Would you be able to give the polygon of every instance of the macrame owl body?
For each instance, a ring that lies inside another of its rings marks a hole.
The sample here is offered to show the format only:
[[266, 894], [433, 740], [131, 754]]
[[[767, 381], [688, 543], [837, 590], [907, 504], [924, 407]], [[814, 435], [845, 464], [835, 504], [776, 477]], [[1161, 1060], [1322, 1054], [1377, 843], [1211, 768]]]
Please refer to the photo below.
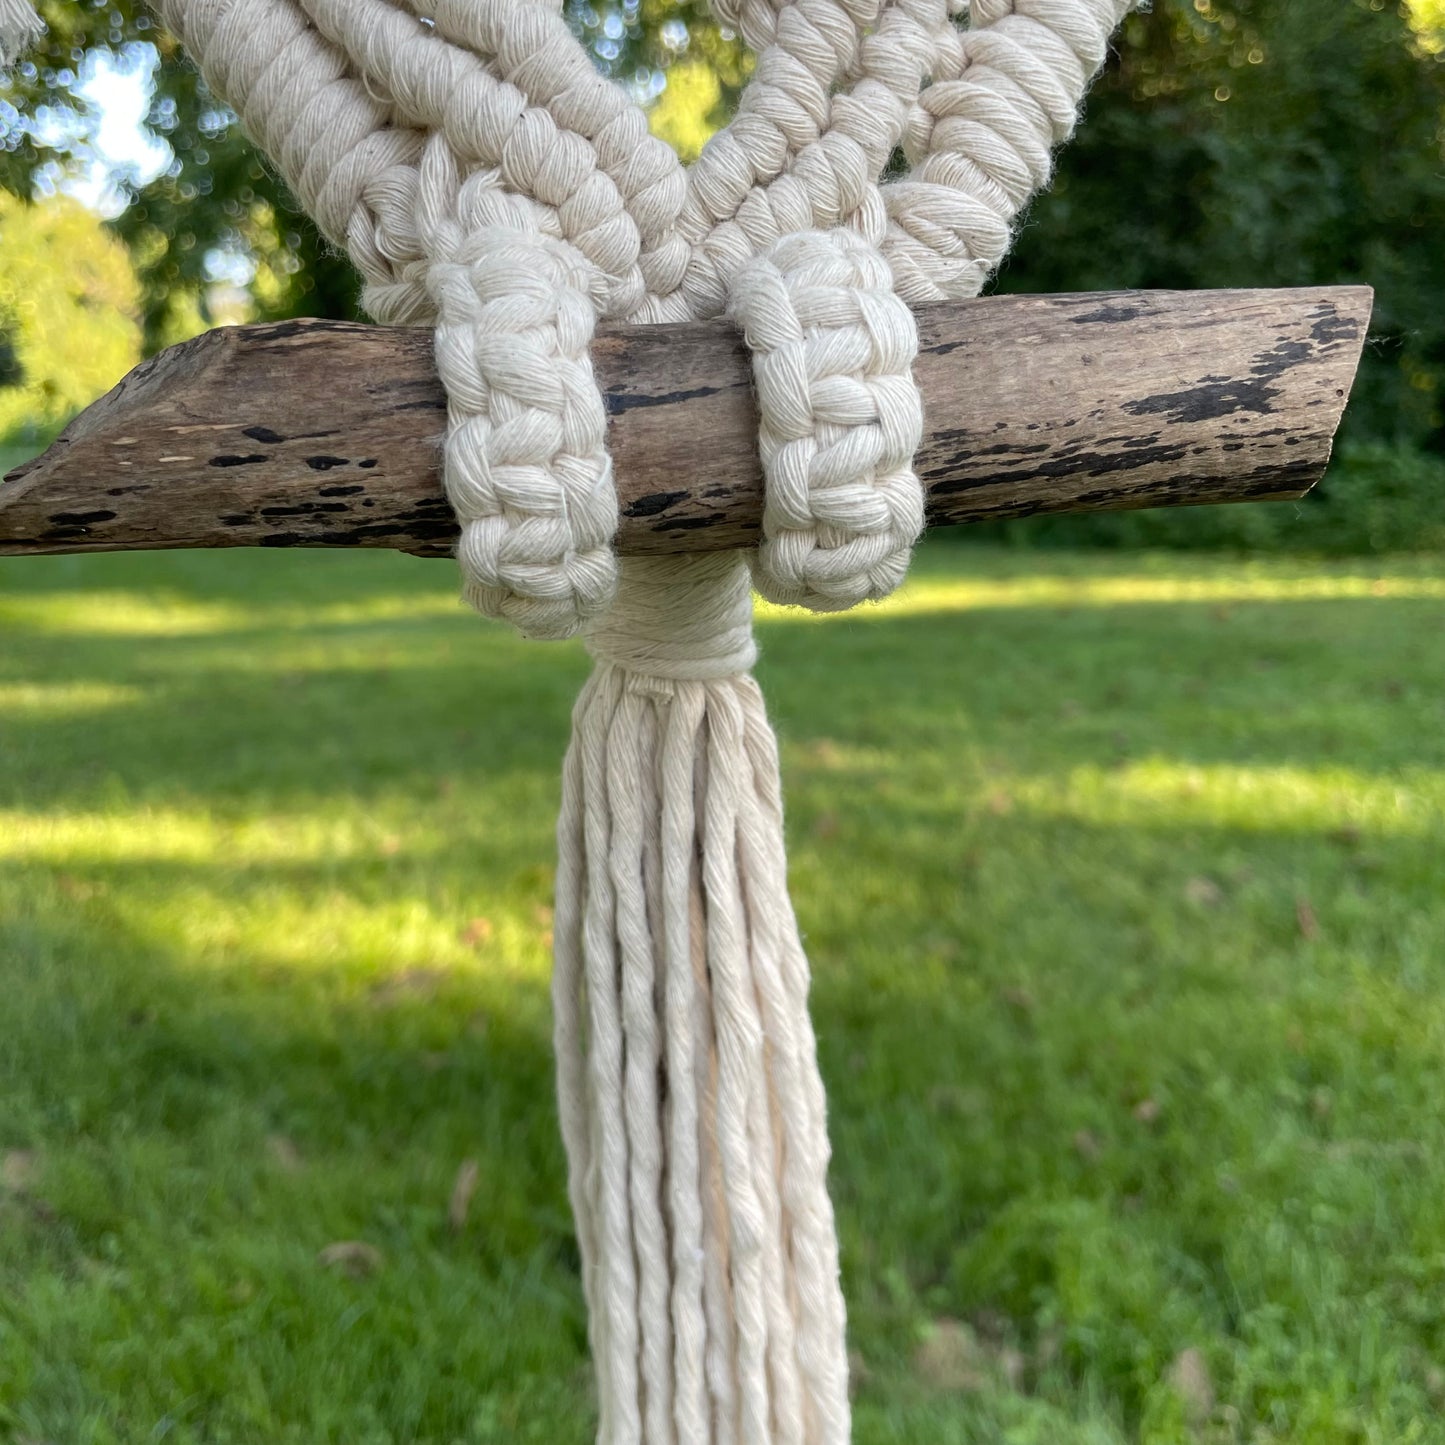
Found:
[[[776, 746], [752, 675], [751, 592], [826, 611], [885, 596], [902, 578], [924, 514], [911, 464], [922, 416], [910, 369], [918, 342], [909, 304], [973, 295], [1004, 253], [1017, 212], [1042, 183], [1129, 0], [972, 0], [963, 18], [952, 0], [714, 0], [718, 19], [738, 29], [758, 60], [734, 119], [686, 170], [623, 91], [600, 76], [548, 0], [157, 0], [156, 9], [331, 241], [345, 248], [365, 280], [364, 306], [381, 322], [431, 324], [449, 404], [444, 481], [463, 530], [457, 553], [468, 601], [536, 638], [583, 635], [597, 663], [575, 709], [559, 827], [554, 998], [559, 1104], [596, 1368], [602, 1445], [845, 1445], [850, 1431], [843, 1301], [827, 1173], [824, 1095], [807, 1007], [808, 969], [788, 898]], [[618, 560], [610, 549], [617, 513], [602, 404], [587, 355], [596, 322], [700, 319], [734, 316], [753, 352], [766, 496], [762, 543], [754, 553]], [[0, 0], [0, 54], [27, 26], [22, 0]], [[879, 181], [900, 148], [910, 167], [900, 180]]]

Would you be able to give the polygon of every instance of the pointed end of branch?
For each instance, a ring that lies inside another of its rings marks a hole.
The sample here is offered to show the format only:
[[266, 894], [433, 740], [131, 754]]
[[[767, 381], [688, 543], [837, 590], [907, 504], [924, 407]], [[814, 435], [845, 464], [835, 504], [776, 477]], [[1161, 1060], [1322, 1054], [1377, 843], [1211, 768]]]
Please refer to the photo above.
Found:
[[22, 463], [0, 477], [0, 555], [34, 555], [72, 551], [85, 539], [80, 518], [63, 498], [48, 496], [52, 474], [59, 467], [71, 443], [63, 435], [41, 454]]

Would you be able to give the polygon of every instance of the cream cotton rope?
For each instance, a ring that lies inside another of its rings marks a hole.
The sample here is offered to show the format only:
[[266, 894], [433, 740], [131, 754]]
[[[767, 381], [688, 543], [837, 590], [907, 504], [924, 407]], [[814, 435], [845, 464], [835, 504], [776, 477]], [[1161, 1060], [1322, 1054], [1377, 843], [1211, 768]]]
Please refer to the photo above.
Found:
[[[1005, 252], [1017, 213], [1041, 184], [1129, 0], [713, 0], [758, 56], [735, 117], [688, 169], [650, 133], [642, 110], [598, 72], [547, 0], [157, 0], [155, 8], [333, 244], [344, 247], [365, 280], [364, 305], [381, 322], [432, 324], [449, 407], [443, 476], [462, 530], [457, 555], [468, 601], [535, 637], [583, 634], [597, 664], [575, 708], [559, 820], [553, 992], [559, 1108], [597, 1379], [601, 1445], [846, 1445], [850, 1431], [844, 1308], [827, 1171], [824, 1095], [807, 1006], [808, 969], [787, 893], [776, 744], [754, 679], [750, 579], [771, 599], [827, 610], [886, 595], [901, 580], [924, 514], [911, 459], [921, 431], [911, 303], [973, 295]], [[701, 320], [729, 314], [752, 350], [766, 495], [762, 542], [757, 552], [616, 560], [610, 546], [617, 518], [603, 407], [587, 353], [598, 320]], [[20, 51], [36, 21], [25, 0], [0, 0], [0, 61]], [[907, 173], [879, 181], [900, 151]]]

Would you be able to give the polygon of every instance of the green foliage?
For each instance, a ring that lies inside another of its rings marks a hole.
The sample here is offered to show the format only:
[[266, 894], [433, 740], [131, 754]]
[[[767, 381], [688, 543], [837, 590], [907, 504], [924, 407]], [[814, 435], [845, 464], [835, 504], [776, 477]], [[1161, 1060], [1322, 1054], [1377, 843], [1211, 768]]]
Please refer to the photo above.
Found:
[[[89, 50], [153, 46], [161, 62], [150, 124], [172, 148], [172, 163], [162, 176], [140, 187], [124, 176], [116, 177], [130, 201], [110, 223], [131, 249], [143, 286], [143, 305], [148, 347], [154, 349], [193, 329], [189, 315], [206, 316], [207, 263], [213, 251], [230, 249], [251, 252], [262, 272], [258, 296], [262, 315], [350, 315], [359, 289], [349, 263], [329, 249], [265, 162], [244, 137], [231, 111], [212, 97], [196, 71], [183, 61], [175, 40], [155, 25], [139, 0], [42, 0], [40, 8], [49, 32], [27, 62], [0, 83], [0, 123], [6, 102], [21, 116], [33, 117], [58, 108], [77, 110], [83, 123], [85, 106], [74, 94], [77, 72]], [[57, 149], [37, 142], [33, 129], [14, 122], [0, 134], [0, 189], [27, 196], [38, 171], [51, 166], [63, 174], [75, 164], [69, 145]]]
[[141, 357], [137, 285], [127, 252], [90, 211], [64, 197], [33, 205], [0, 189], [0, 384], [0, 439], [23, 428], [39, 431], [54, 427], [113, 384]]
[[1378, 292], [1371, 338], [1347, 422], [1352, 436], [1445, 448], [1445, 57], [1437, 0], [1415, 0], [1413, 8], [1372, 0], [1158, 0], [1151, 11], [1127, 20], [1112, 64], [1091, 94], [1084, 123], [1062, 156], [1055, 186], [1033, 209], [1000, 282], [1003, 289], [1029, 291], [1159, 287], [1293, 286], [1337, 282], [1368, 282]]
[[1356, 555], [1445, 550], [1445, 458], [1416, 449], [1369, 442], [1348, 442], [1341, 449], [1321, 483], [1302, 501], [1035, 517], [973, 527], [952, 534], [957, 541], [1052, 547], [1102, 546], [1114, 548], [1154, 547]]
[[[1445, 1440], [1445, 892], [1443, 563], [1345, 564], [1011, 555], [933, 547], [897, 602], [821, 623], [768, 611], [760, 619], [765, 681], [784, 750], [794, 891], [811, 956], [857, 1377], [857, 1445], [1438, 1445]], [[584, 1444], [593, 1432], [582, 1301], [552, 1094], [547, 982], [557, 764], [585, 657], [580, 646], [535, 647], [461, 612], [450, 566], [366, 554], [174, 554], [0, 561], [0, 1411], [0, 1438], [81, 1445]], [[447, 1225], [448, 1195], [468, 1157], [481, 1180], [461, 1229]], [[349, 1239], [380, 1251], [329, 1268], [319, 1252]]]
[[724, 120], [721, 110], [722, 94], [715, 70], [703, 59], [684, 59], [671, 66], [667, 73], [666, 87], [649, 112], [650, 130], [669, 144], [686, 163], [695, 160], [706, 142]]

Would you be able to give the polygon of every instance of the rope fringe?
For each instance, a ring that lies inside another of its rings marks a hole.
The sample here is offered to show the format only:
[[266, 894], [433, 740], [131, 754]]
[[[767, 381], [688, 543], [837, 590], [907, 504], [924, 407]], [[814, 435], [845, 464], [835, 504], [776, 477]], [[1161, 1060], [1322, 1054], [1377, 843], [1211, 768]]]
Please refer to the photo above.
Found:
[[807, 1007], [808, 971], [787, 894], [776, 746], [758, 687], [745, 670], [752, 657], [748, 572], [743, 558], [724, 554], [700, 559], [627, 559], [614, 611], [588, 639], [599, 661], [576, 706], [560, 814], [554, 993], [559, 1102], [593, 1335], [604, 1445], [776, 1441], [791, 1445], [845, 1445], [850, 1435], [844, 1315], [827, 1172], [824, 1098]]

